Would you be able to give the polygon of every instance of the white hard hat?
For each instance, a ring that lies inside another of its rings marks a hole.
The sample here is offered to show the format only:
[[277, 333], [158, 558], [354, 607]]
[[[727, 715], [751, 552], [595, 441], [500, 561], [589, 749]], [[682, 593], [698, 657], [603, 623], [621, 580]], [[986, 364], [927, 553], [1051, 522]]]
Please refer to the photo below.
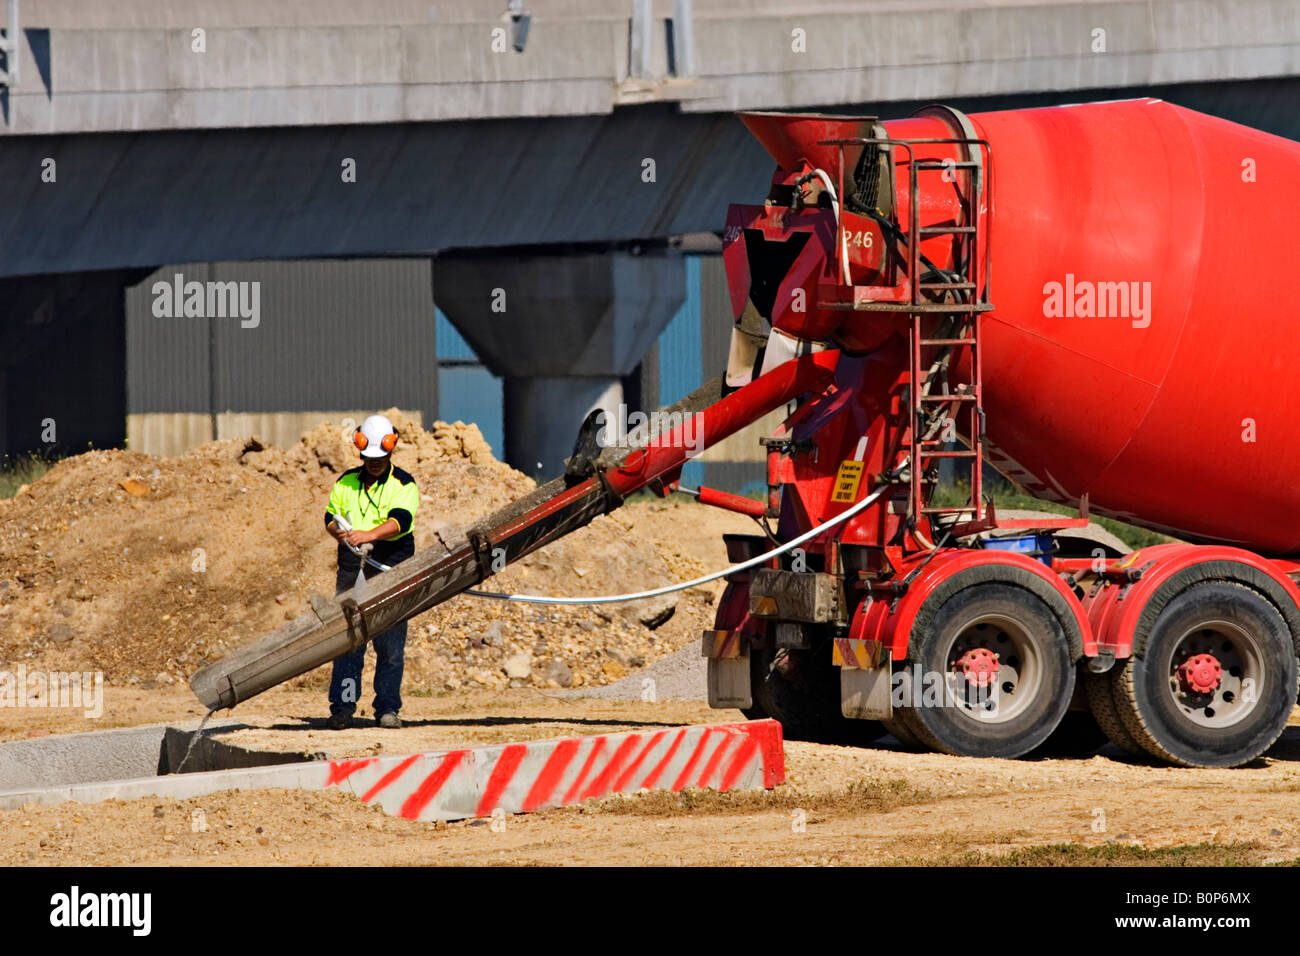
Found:
[[390, 454], [397, 444], [397, 433], [392, 423], [384, 415], [373, 415], [366, 418], [354, 434], [354, 441], [362, 456], [368, 458], [379, 458]]

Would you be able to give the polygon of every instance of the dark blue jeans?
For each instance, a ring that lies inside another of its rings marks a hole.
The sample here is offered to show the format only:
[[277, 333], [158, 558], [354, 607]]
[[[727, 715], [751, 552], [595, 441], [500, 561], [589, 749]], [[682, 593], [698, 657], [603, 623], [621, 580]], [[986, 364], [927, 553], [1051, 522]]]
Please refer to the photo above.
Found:
[[[407, 633], [407, 622], [403, 621], [372, 639], [376, 657], [374, 680], [375, 699], [373, 703], [375, 716], [399, 712], [402, 704], [400, 693], [404, 667], [404, 650]], [[361, 684], [366, 647], [334, 659], [329, 693], [330, 715], [353, 715], [361, 693]], [[347, 577], [346, 584], [338, 589], [338, 594], [352, 586], [355, 575], [355, 569]], [[345, 574], [340, 571], [338, 584], [344, 584]]]

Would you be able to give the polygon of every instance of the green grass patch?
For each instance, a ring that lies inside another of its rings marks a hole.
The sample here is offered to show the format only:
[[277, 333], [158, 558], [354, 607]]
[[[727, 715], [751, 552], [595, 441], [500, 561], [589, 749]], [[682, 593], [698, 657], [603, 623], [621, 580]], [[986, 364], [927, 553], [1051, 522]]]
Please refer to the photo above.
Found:
[[[1077, 516], [1077, 509], [1057, 503], [1041, 500], [1020, 491], [1008, 483], [986, 484], [984, 491], [986, 497], [991, 496], [998, 509], [1019, 509], [1044, 511], [1067, 516]], [[1135, 549], [1168, 543], [1175, 540], [1160, 533], [1104, 517], [1092, 515], [1091, 520], [1124, 541], [1129, 547]], [[938, 486], [932, 495], [931, 505], [941, 507], [956, 506], [969, 503], [970, 497], [969, 482], [959, 481], [952, 484]]]
[[435, 698], [439, 699], [447, 697], [457, 692], [445, 689], [438, 689], [423, 687], [418, 687], [411, 689], [403, 689], [403, 694], [407, 696], [421, 698]]
[[54, 462], [35, 455], [14, 458], [6, 457], [0, 460], [0, 498], [12, 498], [21, 486], [35, 482], [53, 466]]
[[[992, 497], [998, 509], [1018, 509], [1042, 511], [1072, 517], [1077, 516], [1077, 509], [1054, 502], [1042, 500], [1020, 491], [1008, 482], [989, 482], [984, 487], [985, 497]], [[1168, 543], [1175, 540], [1163, 534], [1120, 521], [1092, 514], [1090, 519], [1123, 541], [1133, 550]], [[969, 503], [969, 482], [960, 481], [939, 486], [933, 492], [930, 504], [939, 507], [959, 506]], [[651, 492], [642, 489], [626, 498], [628, 502], [650, 503], [666, 501]], [[667, 501], [680, 504], [694, 503], [690, 495], [676, 494], [668, 497]], [[767, 492], [750, 488], [749, 493], [743, 496], [756, 500], [764, 500]]]
[[722, 793], [713, 790], [689, 789], [676, 792], [661, 790], [630, 794], [618, 794], [585, 803], [579, 807], [566, 808], [567, 812], [655, 817], [688, 814], [717, 815], [803, 809], [810, 815], [808, 823], [816, 822], [811, 815], [815, 813], [837, 815], [871, 812], [886, 812], [900, 807], [933, 801], [939, 798], [929, 790], [919, 788], [900, 778], [884, 780], [856, 780], [841, 788], [825, 792], [807, 793], [786, 785], [770, 790], [734, 790]]
[[1150, 849], [1130, 844], [1110, 844], [1091, 846], [1073, 843], [1058, 843], [1016, 849], [1005, 853], [991, 853], [983, 851], [968, 851], [947, 861], [950, 865], [969, 866], [1131, 866], [1176, 867], [1209, 866], [1220, 867], [1260, 865], [1265, 849], [1255, 842], [1235, 842], [1226, 844], [1193, 844]]

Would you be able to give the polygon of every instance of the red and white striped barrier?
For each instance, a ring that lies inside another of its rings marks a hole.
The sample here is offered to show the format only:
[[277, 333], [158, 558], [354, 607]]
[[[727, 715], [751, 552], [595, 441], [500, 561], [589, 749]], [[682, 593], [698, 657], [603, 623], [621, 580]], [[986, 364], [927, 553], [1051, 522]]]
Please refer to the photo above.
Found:
[[632, 793], [643, 789], [679, 791], [690, 786], [718, 790], [771, 788], [785, 779], [780, 724], [767, 720], [735, 724], [685, 727], [648, 733], [629, 733], [514, 744], [395, 758], [367, 758], [330, 762], [327, 786], [347, 787], [365, 802], [378, 804], [391, 814], [416, 820], [453, 819], [488, 816], [498, 809], [510, 814], [573, 804], [614, 793]]
[[53, 804], [71, 800], [86, 802], [159, 796], [185, 799], [224, 790], [276, 788], [303, 789], [344, 789], [394, 815], [416, 820], [451, 820], [492, 815], [495, 810], [516, 813], [580, 803], [587, 799], [642, 790], [680, 790], [693, 787], [719, 790], [771, 788], [785, 781], [781, 725], [771, 719], [730, 724], [709, 725], [543, 741], [409, 755], [319, 761], [75, 785], [0, 794], [0, 807], [30, 803]]

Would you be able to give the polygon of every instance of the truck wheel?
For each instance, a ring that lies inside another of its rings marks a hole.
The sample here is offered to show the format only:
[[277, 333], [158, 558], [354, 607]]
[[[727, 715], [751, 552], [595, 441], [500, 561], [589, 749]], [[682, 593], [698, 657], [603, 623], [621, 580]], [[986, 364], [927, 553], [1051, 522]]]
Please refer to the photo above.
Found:
[[1043, 744], [1031, 752], [1030, 756], [1041, 758], [1079, 758], [1091, 756], [1109, 741], [1090, 711], [1068, 710], [1060, 723]]
[[916, 751], [929, 749], [907, 726], [900, 718], [882, 721], [884, 729], [903, 745], [905, 749]]
[[847, 718], [841, 713], [839, 670], [832, 664], [829, 638], [815, 639], [812, 649], [751, 648], [751, 681], [754, 710], [781, 723], [784, 737], [790, 739], [849, 745], [866, 745], [886, 735], [885, 729], [878, 721]]
[[1150, 626], [1134, 632], [1133, 655], [1115, 668], [1114, 700], [1120, 716], [1133, 738], [1150, 754], [1180, 766], [1229, 767], [1245, 764], [1265, 752], [1282, 735], [1297, 695], [1297, 662], [1289, 628], [1279, 611], [1259, 593], [1243, 585], [1221, 580], [1191, 586], [1168, 602]]
[[[1059, 724], [1070, 703], [1075, 683], [1075, 667], [1061, 620], [1072, 613], [1064, 598], [1052, 591], [1049, 598], [1015, 585], [993, 580], [976, 583], [955, 593], [928, 615], [924, 608], [914, 627], [905, 684], [912, 703], [894, 713], [917, 738], [935, 750], [958, 755], [986, 757], [1020, 757], [1042, 744]], [[1058, 608], [1048, 603], [1051, 599], [1061, 602]]]
[[1114, 701], [1112, 679], [1114, 671], [1098, 674], [1085, 671], [1083, 677], [1085, 693], [1094, 719], [1109, 740], [1129, 755], [1145, 758], [1150, 756], [1128, 730], [1120, 716]]

